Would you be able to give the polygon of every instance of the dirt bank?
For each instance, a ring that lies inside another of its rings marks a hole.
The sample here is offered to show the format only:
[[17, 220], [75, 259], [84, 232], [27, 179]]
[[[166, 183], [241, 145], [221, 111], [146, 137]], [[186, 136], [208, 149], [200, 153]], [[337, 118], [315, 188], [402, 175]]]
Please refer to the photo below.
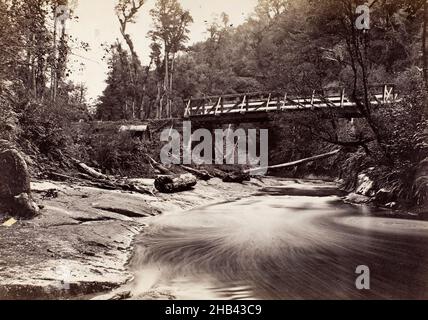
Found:
[[[234, 199], [250, 195], [260, 188], [273, 184], [274, 179], [265, 178], [261, 180], [253, 180], [242, 185], [222, 183], [218, 178], [206, 182], [200, 181], [194, 190], [175, 194], [163, 194], [145, 195], [119, 191], [110, 191], [64, 183], [42, 181], [32, 182], [32, 189], [38, 203], [44, 207], [40, 216], [30, 221], [19, 221], [10, 227], [0, 226], [0, 299], [21, 299], [74, 298], [110, 290], [122, 285], [132, 279], [132, 275], [126, 266], [132, 254], [134, 237], [143, 230], [146, 217], [170, 211], [183, 210], [210, 203]], [[136, 182], [146, 185], [153, 185], [153, 180], [141, 179]], [[0, 216], [0, 222], [4, 221], [5, 217]]]

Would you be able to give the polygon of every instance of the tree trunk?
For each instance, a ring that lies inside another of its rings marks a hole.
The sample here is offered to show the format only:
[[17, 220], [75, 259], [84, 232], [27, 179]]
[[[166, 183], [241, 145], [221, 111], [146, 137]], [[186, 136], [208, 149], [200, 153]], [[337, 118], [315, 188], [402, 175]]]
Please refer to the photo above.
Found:
[[53, 49], [51, 65], [51, 98], [52, 102], [55, 102], [56, 98], [56, 87], [57, 87], [56, 83], [56, 79], [57, 71], [56, 73], [57, 53], [57, 12], [56, 14], [57, 7], [55, 7], [54, 10], [54, 22], [53, 43]]
[[73, 163], [77, 166], [79, 170], [92, 177], [98, 179], [103, 179], [107, 180], [108, 178], [109, 177], [105, 175], [90, 167], [78, 160], [73, 158], [70, 158]]
[[163, 118], [162, 117], [163, 111], [163, 107], [164, 95], [162, 95], [159, 102], [159, 119]]
[[171, 171], [167, 168], [153, 159], [152, 157], [148, 156], [147, 156], [151, 163], [154, 168], [158, 170], [161, 174], [167, 175], [171, 175], [174, 173]]
[[159, 81], [157, 83], [157, 94], [155, 102], [156, 110], [156, 117], [158, 120], [161, 116], [160, 108], [161, 92], [161, 85]]
[[[428, 46], [427, 42], [428, 32], [427, 27], [428, 29], [428, 0], [426, 0], [424, 4], [424, 10], [423, 14], [424, 18], [423, 27], [422, 39], [423, 65], [423, 73], [425, 84], [426, 91], [428, 92]], [[428, 115], [428, 97], [426, 97], [425, 110], [425, 114]]]
[[248, 172], [233, 172], [231, 173], [227, 173], [223, 179], [222, 180], [223, 182], [230, 183], [242, 183], [245, 181], [250, 181], [250, 176]]
[[187, 171], [192, 174], [193, 174], [201, 180], [206, 181], [210, 180], [210, 179], [214, 177], [207, 171], [205, 170], [200, 170], [186, 166], [182, 165], [180, 165], [181, 168]]
[[155, 181], [154, 185], [157, 190], [163, 193], [171, 193], [185, 191], [190, 189], [197, 184], [197, 180], [195, 176], [191, 174], [182, 174], [184, 175], [162, 176], [158, 177]]
[[169, 54], [166, 49], [166, 42], [165, 44], [164, 59], [165, 65], [165, 69], [164, 84], [163, 88], [164, 90], [164, 94], [166, 94], [167, 101], [166, 104], [166, 117], [169, 117], [168, 111], [169, 97]]
[[261, 168], [255, 168], [249, 169], [244, 171], [244, 173], [249, 173], [267, 169], [284, 168], [292, 167], [315, 161], [315, 160], [319, 160], [323, 159], [328, 158], [337, 154], [342, 150], [338, 149], [324, 154], [323, 154], [303, 159], [287, 163], [275, 165], [270, 166]]
[[[175, 61], [175, 54], [173, 54], [171, 62], [170, 80], [169, 87], [169, 91], [171, 95], [173, 91], [173, 80]], [[170, 96], [169, 97], [168, 101], [169, 109], [169, 117], [172, 118], [172, 100]]]
[[138, 105], [138, 94], [136, 88], [138, 83], [139, 75], [139, 71], [140, 61], [138, 55], [135, 50], [135, 47], [131, 38], [129, 34], [126, 33], [127, 19], [121, 20], [119, 17], [120, 26], [121, 24], [120, 31], [131, 53], [132, 72], [130, 69], [130, 75], [132, 86], [132, 96], [133, 94], [132, 101], [132, 119], [135, 119], [135, 106]]

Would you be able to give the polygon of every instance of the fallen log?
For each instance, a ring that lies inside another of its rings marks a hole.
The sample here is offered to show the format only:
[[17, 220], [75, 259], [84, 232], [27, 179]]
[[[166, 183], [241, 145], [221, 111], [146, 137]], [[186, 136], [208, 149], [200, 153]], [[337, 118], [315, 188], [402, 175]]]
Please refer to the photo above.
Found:
[[188, 173], [188, 174], [177, 175], [159, 176], [155, 181], [154, 185], [157, 190], [163, 193], [172, 193], [184, 191], [189, 190], [197, 184], [197, 178], [192, 174]]
[[152, 166], [153, 167], [158, 170], [161, 174], [170, 175], [174, 174], [173, 173], [173, 172], [166, 168], [166, 167], [159, 163], [151, 157], [147, 155], [147, 157], [150, 161]]
[[97, 179], [106, 179], [106, 181], [109, 177], [108, 176], [103, 174], [92, 168], [80, 161], [76, 159], [72, 158], [70, 158], [73, 163], [77, 166], [79, 170], [88, 175]]
[[152, 191], [141, 186], [136, 185], [127, 181], [124, 182], [120, 181], [114, 181], [94, 178], [88, 175], [81, 174], [79, 177], [75, 177], [62, 174], [50, 171], [48, 174], [49, 177], [59, 179], [62, 181], [69, 180], [73, 180], [83, 185], [102, 189], [109, 190], [117, 190], [130, 191], [143, 194], [148, 194], [153, 195]]
[[180, 165], [181, 168], [190, 173], [194, 175], [201, 180], [206, 181], [210, 180], [210, 179], [214, 177], [207, 171], [205, 170], [200, 170], [182, 165]]
[[245, 173], [251, 173], [268, 169], [284, 168], [298, 166], [296, 165], [300, 165], [322, 159], [328, 158], [337, 154], [342, 150], [338, 149], [324, 154], [323, 154], [303, 159], [287, 163], [257, 168], [253, 168], [246, 170], [242, 171]]
[[227, 173], [221, 170], [214, 168], [213, 167], [212, 172], [214, 176], [214, 177], [218, 178], [223, 179], [227, 176]]
[[75, 177], [62, 174], [51, 171], [48, 173], [48, 177], [49, 177], [55, 180], [65, 181], [70, 180], [74, 181], [82, 185], [99, 188], [102, 189], [111, 190], [122, 189], [115, 185], [114, 185], [108, 181], [104, 180], [98, 180], [89, 176], [81, 175], [81, 177]]
[[222, 181], [228, 183], [242, 183], [245, 181], [250, 181], [250, 176], [248, 173], [242, 172], [234, 172], [230, 173], [225, 173], [227, 174], [223, 177]]
[[[201, 180], [206, 181], [210, 180], [210, 179], [215, 177], [208, 172], [209, 171], [204, 170], [200, 170], [190, 167], [184, 165], [180, 165], [181, 168], [186, 171], [194, 175]], [[180, 159], [172, 154], [170, 153], [169, 152], [169, 156], [174, 158], [180, 161]], [[150, 158], [152, 162], [154, 162], [156, 161], [151, 158]], [[170, 173], [164, 173], [167, 174], [172, 174]]]
[[223, 182], [230, 183], [241, 183], [245, 181], [250, 181], [250, 175], [247, 173], [243, 171], [225, 172], [221, 170], [214, 168], [212, 171], [214, 176], [218, 178], [222, 179]]

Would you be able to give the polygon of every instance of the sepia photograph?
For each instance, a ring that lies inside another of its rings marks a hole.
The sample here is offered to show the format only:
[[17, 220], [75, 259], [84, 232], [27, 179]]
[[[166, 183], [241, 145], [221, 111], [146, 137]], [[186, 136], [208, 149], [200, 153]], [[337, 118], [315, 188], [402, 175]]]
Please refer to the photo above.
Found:
[[143, 305], [152, 301], [157, 315], [149, 319], [231, 318], [272, 319], [265, 301], [330, 300], [428, 300], [428, 0], [0, 0], [0, 300], [136, 300]]

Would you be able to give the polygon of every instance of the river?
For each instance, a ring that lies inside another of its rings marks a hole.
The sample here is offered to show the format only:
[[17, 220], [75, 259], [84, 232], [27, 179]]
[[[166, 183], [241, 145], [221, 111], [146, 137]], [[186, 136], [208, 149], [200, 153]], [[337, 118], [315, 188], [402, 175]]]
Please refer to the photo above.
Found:
[[[138, 237], [136, 253], [131, 263], [136, 279], [131, 285], [135, 297], [142, 299], [337, 299], [410, 298], [417, 299], [428, 298], [428, 222], [415, 220], [386, 217], [387, 212], [344, 203], [334, 185], [316, 181], [300, 181], [278, 180], [278, 185], [262, 190], [253, 196], [231, 202], [214, 204], [188, 211], [172, 213], [150, 218], [145, 232]], [[362, 264], [370, 269], [370, 290], [358, 290], [355, 283], [358, 276], [355, 269]]]

